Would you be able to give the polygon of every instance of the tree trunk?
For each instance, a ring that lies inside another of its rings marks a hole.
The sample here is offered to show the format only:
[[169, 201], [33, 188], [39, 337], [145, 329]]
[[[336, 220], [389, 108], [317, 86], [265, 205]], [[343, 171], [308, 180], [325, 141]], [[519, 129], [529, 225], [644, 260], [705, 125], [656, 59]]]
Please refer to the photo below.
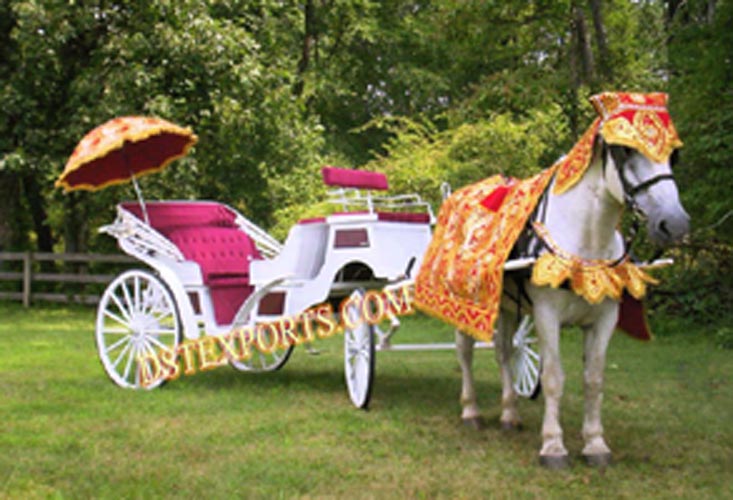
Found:
[[592, 50], [584, 12], [578, 1], [574, 1], [572, 6], [573, 12], [573, 25], [576, 42], [576, 48], [580, 64], [580, 77], [581, 83], [587, 84], [592, 81], [594, 70], [594, 64]]
[[19, 199], [18, 186], [17, 178], [14, 174], [4, 172], [0, 174], [0, 251], [13, 250], [16, 237], [12, 221], [16, 219], [17, 215], [17, 203]]
[[24, 175], [23, 181], [25, 194], [27, 200], [34, 229], [37, 239], [37, 250], [43, 252], [52, 252], [54, 242], [50, 228], [47, 224], [47, 215], [43, 198], [40, 187], [34, 174]]
[[293, 89], [293, 93], [297, 96], [301, 96], [304, 90], [304, 82], [305, 74], [309, 67], [316, 44], [317, 40], [316, 13], [316, 7], [313, 0], [307, 0], [305, 5], [304, 26], [304, 35], [302, 47], [301, 57], [298, 64], [297, 71], [298, 79]]
[[599, 68], [602, 76], [605, 82], [610, 82], [613, 78], [613, 69], [611, 65], [610, 57], [605, 30], [601, 0], [589, 0], [589, 5], [592, 13], [596, 42], [598, 47], [599, 61]]

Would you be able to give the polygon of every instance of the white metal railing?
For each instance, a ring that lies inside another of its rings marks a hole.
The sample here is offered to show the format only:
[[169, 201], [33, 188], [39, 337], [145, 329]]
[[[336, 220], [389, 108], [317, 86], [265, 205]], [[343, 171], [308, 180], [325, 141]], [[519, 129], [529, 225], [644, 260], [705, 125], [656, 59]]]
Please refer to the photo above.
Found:
[[389, 196], [379, 196], [373, 195], [371, 191], [367, 190], [363, 191], [355, 188], [338, 188], [328, 191], [328, 203], [340, 205], [344, 211], [349, 211], [349, 209], [366, 209], [369, 213], [373, 213], [377, 210], [381, 209], [405, 211], [419, 209], [428, 213], [432, 224], [435, 220], [432, 208], [429, 203], [416, 194], [409, 194]]

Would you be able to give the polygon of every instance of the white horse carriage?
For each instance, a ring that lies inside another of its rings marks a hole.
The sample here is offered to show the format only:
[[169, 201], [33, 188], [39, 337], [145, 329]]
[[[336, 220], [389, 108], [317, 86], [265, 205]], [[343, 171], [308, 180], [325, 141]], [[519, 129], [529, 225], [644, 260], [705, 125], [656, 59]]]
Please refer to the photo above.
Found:
[[[138, 357], [163, 349], [174, 350], [182, 340], [226, 334], [243, 326], [267, 324], [303, 313], [315, 305], [352, 295], [356, 300], [364, 290], [414, 286], [416, 306], [457, 326], [456, 345], [463, 378], [461, 397], [464, 421], [474, 422], [479, 416], [471, 368], [475, 338], [489, 342], [496, 326], [496, 352], [503, 384], [501, 422], [505, 428], [518, 427], [517, 395], [536, 396], [540, 378], [546, 395], [540, 461], [548, 467], [563, 467], [569, 462], [558, 417], [564, 377], [559, 357], [559, 330], [566, 324], [579, 325], [585, 333], [585, 407], [583, 456], [592, 464], [607, 465], [612, 455], [604, 440], [600, 414], [605, 352], [627, 297], [642, 299], [647, 283], [654, 282], [632, 258], [618, 230], [624, 206], [646, 218], [649, 237], [662, 246], [676, 242], [689, 231], [689, 219], [681, 205], [671, 170], [672, 154], [681, 144], [667, 111], [665, 94], [606, 93], [590, 98], [599, 116], [566, 157], [535, 177], [522, 181], [496, 176], [462, 189], [445, 200], [433, 235], [431, 208], [416, 195], [384, 197], [370, 193], [388, 188], [384, 174], [329, 168], [323, 169], [324, 181], [334, 188], [331, 199], [342, 205], [343, 212], [297, 223], [283, 245], [228, 206], [213, 202], [165, 202], [119, 204], [117, 221], [102, 230], [116, 237], [122, 250], [148, 265], [149, 270], [126, 270], [107, 287], [99, 306], [96, 335], [100, 357], [109, 376], [121, 387], [141, 387]], [[344, 328], [346, 380], [352, 402], [361, 409], [368, 405], [374, 373], [375, 350], [438, 349], [445, 345], [392, 346], [391, 337], [400, 321], [393, 314], [386, 332], [368, 322]], [[142, 171], [162, 169], [170, 157], [182, 156], [196, 139], [191, 132], [163, 124], [161, 133], [133, 133], [132, 138], [111, 143], [107, 152], [120, 150], [115, 178], [134, 177], [133, 165], [149, 163]], [[109, 184], [92, 173], [100, 155], [92, 154], [82, 161], [85, 145], [96, 145], [100, 135], [89, 134], [76, 150], [59, 182], [68, 189]], [[229, 361], [237, 370], [268, 371], [282, 367], [292, 351], [292, 347]], [[542, 359], [532, 348], [532, 323], [525, 311], [535, 319]], [[149, 137], [163, 137], [155, 147], [136, 146]], [[350, 317], [360, 312], [350, 305], [343, 312]], [[112, 128], [127, 130], [128, 123], [112, 123]], [[506, 271], [522, 271], [514, 274], [504, 287]]]
[[[120, 387], [157, 387], [165, 378], [142, 384], [140, 359], [164, 349], [175, 352], [181, 342], [206, 336], [221, 336], [247, 325], [273, 324], [282, 318], [292, 318], [324, 302], [336, 303], [350, 295], [354, 298], [346, 314], [359, 314], [357, 305], [366, 290], [396, 289], [412, 283], [410, 272], [419, 267], [430, 238], [434, 218], [430, 206], [416, 195], [378, 196], [374, 192], [388, 189], [385, 174], [326, 167], [322, 171], [324, 183], [332, 187], [329, 200], [344, 210], [329, 216], [300, 220], [290, 231], [283, 245], [229, 206], [211, 201], [184, 201], [126, 202], [118, 205], [116, 222], [99, 230], [116, 238], [121, 249], [148, 267], [128, 270], [116, 277], [105, 290], [98, 307], [96, 337], [99, 355], [109, 377]], [[344, 327], [345, 376], [350, 397], [355, 406], [365, 409], [369, 402], [375, 367], [375, 350], [392, 350], [453, 348], [453, 344], [393, 345], [390, 340], [400, 322], [393, 314], [386, 329], [352, 318], [353, 328]], [[276, 371], [286, 363], [294, 346], [267, 352], [256, 351], [247, 359], [230, 358], [229, 363], [238, 370], [253, 372]], [[517, 390], [528, 395], [535, 393], [539, 375], [535, 352], [527, 349], [517, 351], [518, 367], [528, 374], [519, 380]]]

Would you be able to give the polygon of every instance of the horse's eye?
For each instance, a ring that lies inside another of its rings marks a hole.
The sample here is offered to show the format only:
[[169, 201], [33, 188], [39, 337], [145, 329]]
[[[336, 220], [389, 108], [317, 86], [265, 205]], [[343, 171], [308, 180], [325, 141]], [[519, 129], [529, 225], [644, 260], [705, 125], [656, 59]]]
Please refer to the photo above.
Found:
[[679, 149], [674, 149], [670, 157], [669, 163], [670, 167], [674, 167], [679, 161]]

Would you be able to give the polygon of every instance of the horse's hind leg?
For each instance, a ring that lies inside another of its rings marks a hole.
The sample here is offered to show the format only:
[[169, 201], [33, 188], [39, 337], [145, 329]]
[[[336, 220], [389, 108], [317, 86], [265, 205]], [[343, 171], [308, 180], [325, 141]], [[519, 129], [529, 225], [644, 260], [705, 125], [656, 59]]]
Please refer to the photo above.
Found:
[[617, 315], [615, 304], [609, 304], [608, 310], [603, 313], [594, 326], [585, 330], [584, 349], [585, 366], [584, 371], [584, 384], [585, 398], [584, 419], [582, 432], [585, 445], [582, 454], [590, 465], [603, 466], [610, 464], [611, 458], [611, 452], [603, 437], [603, 428], [601, 420], [601, 408], [603, 396], [603, 387], [606, 351], [615, 325], [615, 319]]
[[501, 404], [502, 410], [500, 420], [501, 425], [504, 430], [514, 430], [521, 428], [521, 422], [517, 407], [517, 396], [514, 386], [511, 372], [510, 363], [513, 350], [513, 335], [516, 330], [516, 321], [513, 321], [511, 313], [502, 313], [497, 320], [497, 329], [494, 339], [496, 360], [499, 366], [502, 385], [502, 395]]
[[471, 337], [457, 330], [455, 331], [456, 349], [457, 355], [462, 374], [462, 385], [460, 401], [462, 406], [462, 418], [464, 423], [478, 429], [482, 426], [480, 415], [476, 399], [476, 395], [472, 367], [473, 356], [475, 340]]

